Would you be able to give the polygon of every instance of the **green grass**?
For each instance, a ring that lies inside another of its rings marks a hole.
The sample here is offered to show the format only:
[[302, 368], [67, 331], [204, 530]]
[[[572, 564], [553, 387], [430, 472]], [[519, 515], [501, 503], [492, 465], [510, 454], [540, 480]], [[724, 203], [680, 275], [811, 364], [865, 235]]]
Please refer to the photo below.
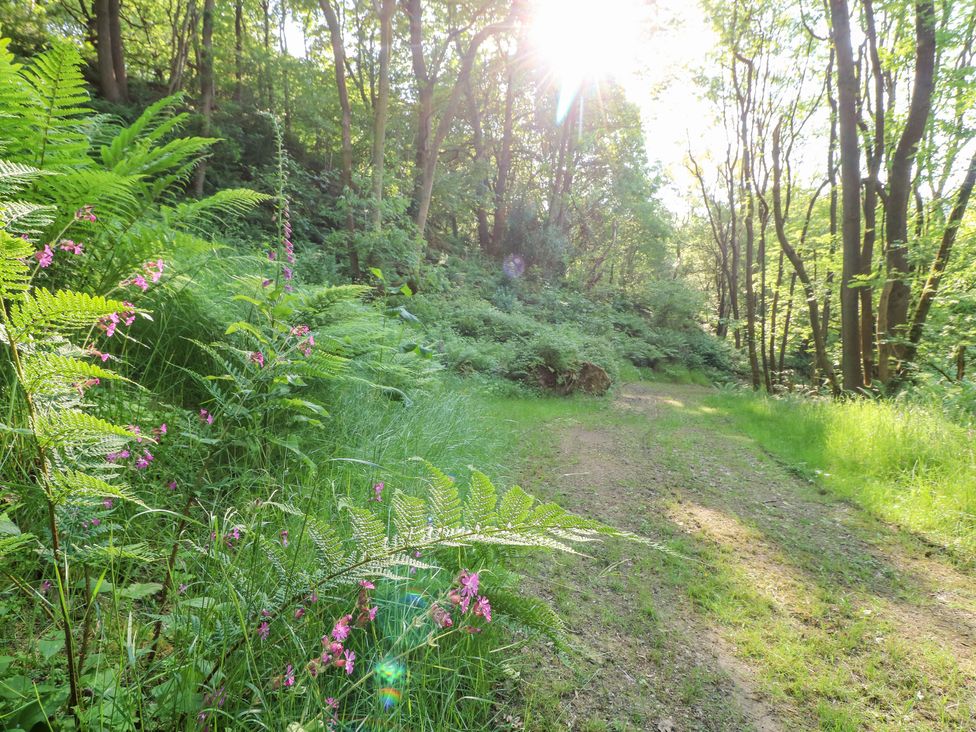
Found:
[[909, 404], [863, 400], [841, 402], [795, 398], [773, 399], [725, 392], [708, 400], [708, 404], [731, 418], [733, 428], [753, 438], [765, 450], [803, 478], [813, 481], [836, 495], [851, 500], [887, 522], [907, 528], [934, 543], [944, 546], [966, 562], [976, 560], [976, 466], [972, 430], [959, 426], [932, 408]]

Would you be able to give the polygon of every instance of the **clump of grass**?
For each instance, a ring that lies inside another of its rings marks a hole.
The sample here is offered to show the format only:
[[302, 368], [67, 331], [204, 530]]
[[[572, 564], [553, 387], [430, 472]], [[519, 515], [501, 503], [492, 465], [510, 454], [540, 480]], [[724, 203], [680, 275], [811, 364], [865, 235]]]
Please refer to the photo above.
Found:
[[886, 521], [901, 525], [948, 549], [966, 561], [976, 560], [976, 456], [973, 449], [972, 430], [956, 423], [933, 407], [908, 403], [866, 400], [834, 401], [793, 398], [768, 398], [725, 392], [710, 399], [709, 403], [732, 416], [736, 428], [758, 441], [763, 448], [804, 477], [822, 484], [825, 488], [860, 505]]

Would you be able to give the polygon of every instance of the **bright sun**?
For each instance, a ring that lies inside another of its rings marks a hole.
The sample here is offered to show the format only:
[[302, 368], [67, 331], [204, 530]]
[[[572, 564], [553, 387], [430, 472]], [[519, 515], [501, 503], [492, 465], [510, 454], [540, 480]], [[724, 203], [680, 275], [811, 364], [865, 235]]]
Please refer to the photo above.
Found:
[[609, 77], [619, 77], [630, 72], [639, 51], [641, 19], [640, 0], [535, 0], [530, 34], [533, 45], [540, 57], [550, 68], [562, 89], [575, 91], [583, 83]]

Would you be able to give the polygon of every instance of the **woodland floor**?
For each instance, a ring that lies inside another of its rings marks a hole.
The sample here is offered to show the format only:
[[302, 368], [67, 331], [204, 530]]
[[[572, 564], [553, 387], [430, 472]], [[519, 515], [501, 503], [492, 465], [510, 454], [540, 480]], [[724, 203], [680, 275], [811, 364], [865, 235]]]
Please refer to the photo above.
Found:
[[976, 578], [933, 546], [834, 497], [767, 456], [754, 442], [733, 430], [729, 418], [709, 403], [710, 390], [699, 386], [636, 384], [625, 386], [614, 401], [554, 417], [525, 437], [535, 443], [521, 477], [523, 486], [541, 498], [555, 499], [566, 507], [652, 539], [666, 550], [616, 541], [593, 547], [591, 559], [550, 555], [530, 565], [530, 587], [550, 600], [567, 622], [575, 653], [557, 653], [550, 645], [523, 655], [521, 696], [504, 726], [528, 730], [759, 730], [976, 730]]

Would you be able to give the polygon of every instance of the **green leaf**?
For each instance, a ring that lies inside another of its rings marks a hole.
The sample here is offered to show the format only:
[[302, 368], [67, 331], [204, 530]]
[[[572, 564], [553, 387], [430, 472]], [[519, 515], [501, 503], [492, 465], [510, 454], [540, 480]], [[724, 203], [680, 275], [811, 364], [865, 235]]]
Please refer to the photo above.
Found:
[[156, 594], [163, 589], [163, 584], [153, 582], [149, 583], [134, 583], [118, 593], [121, 596], [129, 599], [136, 600], [142, 599]]

